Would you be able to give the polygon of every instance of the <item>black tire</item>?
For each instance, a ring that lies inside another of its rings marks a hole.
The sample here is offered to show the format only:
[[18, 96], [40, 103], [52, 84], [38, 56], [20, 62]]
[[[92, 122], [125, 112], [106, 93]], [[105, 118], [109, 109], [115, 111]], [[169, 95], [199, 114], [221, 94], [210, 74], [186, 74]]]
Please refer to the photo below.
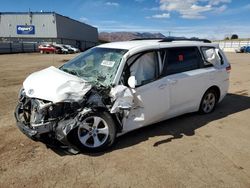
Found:
[[[114, 142], [116, 138], [116, 127], [114, 122], [111, 116], [106, 112], [94, 112], [96, 113], [91, 113], [87, 114], [82, 117], [79, 118], [80, 125], [73, 130], [71, 131], [69, 141], [73, 142], [74, 145], [82, 151], [95, 152], [99, 152], [104, 150], [113, 145]], [[97, 119], [101, 121], [97, 124], [95, 124], [95, 119]]]
[[199, 111], [202, 114], [208, 114], [214, 111], [215, 108], [217, 104], [218, 100], [218, 94], [214, 89], [210, 89], [208, 90], [207, 90], [203, 96], [200, 104]]

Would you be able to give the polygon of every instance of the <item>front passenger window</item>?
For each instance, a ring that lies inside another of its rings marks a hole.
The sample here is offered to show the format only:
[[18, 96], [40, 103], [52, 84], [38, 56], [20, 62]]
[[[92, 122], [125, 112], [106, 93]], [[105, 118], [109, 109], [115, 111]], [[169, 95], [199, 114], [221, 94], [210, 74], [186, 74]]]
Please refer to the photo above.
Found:
[[132, 64], [129, 69], [130, 71], [130, 76], [135, 76], [136, 82], [136, 86], [138, 86], [143, 85], [152, 81], [156, 78], [157, 72], [157, 56], [156, 52], [149, 52], [144, 54], [143, 54], [136, 59]]

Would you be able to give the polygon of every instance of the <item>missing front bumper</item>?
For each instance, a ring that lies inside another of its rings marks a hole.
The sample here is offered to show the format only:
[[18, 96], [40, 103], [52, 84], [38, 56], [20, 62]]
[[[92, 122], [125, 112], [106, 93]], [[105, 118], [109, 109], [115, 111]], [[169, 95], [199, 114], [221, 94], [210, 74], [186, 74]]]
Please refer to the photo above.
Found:
[[21, 131], [23, 133], [30, 138], [34, 140], [36, 140], [40, 137], [37, 131], [30, 128], [23, 123], [21, 122], [16, 121], [18, 122], [16, 124], [17, 126]]

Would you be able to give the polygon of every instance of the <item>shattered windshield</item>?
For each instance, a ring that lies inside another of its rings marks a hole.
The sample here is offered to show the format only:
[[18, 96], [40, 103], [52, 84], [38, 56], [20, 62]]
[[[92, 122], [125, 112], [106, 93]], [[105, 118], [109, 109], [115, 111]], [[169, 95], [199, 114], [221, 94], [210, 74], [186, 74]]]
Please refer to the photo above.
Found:
[[109, 86], [113, 81], [120, 63], [123, 56], [127, 51], [127, 50], [116, 49], [104, 48], [100, 48], [96, 47], [98, 48], [93, 48], [82, 53], [82, 54], [71, 60], [59, 68], [62, 70], [66, 72], [77, 76], [80, 77], [89, 82], [92, 82], [98, 84], [98, 83], [105, 86]]

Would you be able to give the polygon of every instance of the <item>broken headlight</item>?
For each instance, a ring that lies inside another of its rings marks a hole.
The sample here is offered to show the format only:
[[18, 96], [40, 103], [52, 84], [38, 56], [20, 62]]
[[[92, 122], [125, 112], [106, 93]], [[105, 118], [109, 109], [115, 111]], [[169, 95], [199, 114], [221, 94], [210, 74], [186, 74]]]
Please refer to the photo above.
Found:
[[19, 102], [23, 102], [25, 98], [25, 92], [24, 88], [21, 88], [19, 92], [18, 97]]

